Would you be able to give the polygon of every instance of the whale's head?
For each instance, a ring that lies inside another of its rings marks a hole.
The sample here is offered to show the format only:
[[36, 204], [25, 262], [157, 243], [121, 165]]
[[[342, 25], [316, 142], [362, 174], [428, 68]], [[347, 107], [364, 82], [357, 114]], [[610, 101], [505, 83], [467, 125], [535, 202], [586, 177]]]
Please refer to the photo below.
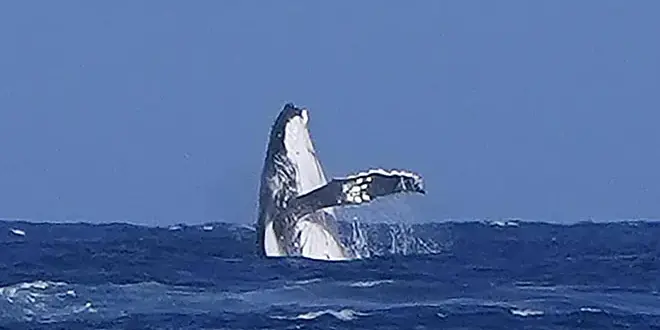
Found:
[[301, 147], [295, 144], [305, 135], [309, 136], [308, 128], [307, 124], [309, 120], [308, 110], [303, 108], [299, 108], [291, 103], [287, 103], [279, 114], [272, 127], [270, 133], [268, 149], [267, 153], [285, 153], [290, 149], [296, 149]]
[[269, 184], [275, 193], [286, 185], [290, 189], [294, 190], [296, 195], [306, 193], [325, 184], [326, 180], [325, 175], [315, 151], [308, 125], [309, 121], [309, 111], [304, 108], [299, 108], [288, 102], [278, 116], [271, 130], [264, 170], [269, 171], [266, 167], [271, 167], [272, 170], [268, 176], [279, 181]]

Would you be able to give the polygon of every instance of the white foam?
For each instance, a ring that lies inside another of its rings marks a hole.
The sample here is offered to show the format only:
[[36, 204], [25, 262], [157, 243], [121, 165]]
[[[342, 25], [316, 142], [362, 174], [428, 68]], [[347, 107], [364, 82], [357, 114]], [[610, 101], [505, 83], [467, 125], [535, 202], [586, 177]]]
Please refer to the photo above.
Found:
[[326, 315], [330, 315], [340, 320], [345, 321], [349, 321], [357, 319], [360, 316], [368, 316], [368, 314], [360, 312], [350, 309], [344, 309], [337, 311], [329, 309], [325, 309], [327, 310], [316, 311], [300, 314], [294, 317], [276, 316], [271, 317], [275, 319], [296, 320], [313, 320], [321, 316]]
[[580, 310], [582, 312], [598, 313], [602, 313], [603, 312], [602, 310], [598, 308], [588, 307], [581, 307]]
[[24, 236], [26, 235], [25, 231], [21, 230], [22, 229], [11, 228], [10, 231], [13, 234], [19, 236]]
[[86, 302], [85, 305], [84, 305], [80, 307], [74, 308], [73, 313], [76, 314], [86, 311], [93, 313], [97, 312], [97, 310], [93, 308], [92, 307], [92, 303], [90, 302]]
[[254, 225], [241, 224], [240, 226], [239, 224], [237, 228], [241, 228], [246, 229], [251, 231], [256, 232], [257, 230], [256, 226]]
[[303, 280], [295, 281], [294, 283], [298, 285], [304, 285], [319, 282], [323, 280], [320, 278], [312, 278], [314, 279]]
[[36, 321], [42, 323], [56, 322], [67, 318], [72, 314], [76, 314], [84, 312], [95, 312], [96, 310], [92, 308], [90, 301], [81, 303], [75, 290], [68, 283], [62, 282], [39, 280], [38, 281], [17, 283], [9, 286], [0, 287], [0, 310], [4, 311], [3, 315], [21, 321]]
[[512, 309], [511, 308], [510, 313], [517, 316], [526, 317], [540, 316], [544, 315], [544, 312], [542, 311], [530, 309], [521, 309], [523, 310], [517, 309]]
[[[41, 290], [45, 290], [53, 286], [63, 286], [67, 284], [63, 282], [56, 282], [37, 280], [39, 281], [17, 283], [19, 284], [0, 287], [0, 297], [4, 297], [6, 299], [11, 302], [20, 295], [21, 291], [22, 292], [30, 291], [34, 289]], [[32, 300], [38, 294], [31, 292], [24, 298], [28, 301]]]
[[493, 221], [490, 223], [492, 226], [503, 227], [519, 227], [519, 223], [515, 221]]
[[384, 280], [364, 281], [360, 281], [352, 283], [348, 286], [352, 287], [367, 288], [368, 288], [384, 284], [390, 284], [394, 282], [393, 280]]

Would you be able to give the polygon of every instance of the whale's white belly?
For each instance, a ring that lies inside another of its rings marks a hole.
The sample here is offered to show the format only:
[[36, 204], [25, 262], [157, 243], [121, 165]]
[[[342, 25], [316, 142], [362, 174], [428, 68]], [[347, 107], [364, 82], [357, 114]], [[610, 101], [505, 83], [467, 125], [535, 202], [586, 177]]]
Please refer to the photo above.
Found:
[[[297, 174], [296, 178], [297, 190], [299, 195], [305, 194], [326, 184], [327, 180], [321, 165], [317, 157], [307, 126], [307, 115], [305, 110], [302, 117], [293, 118], [286, 127], [284, 142], [287, 152], [287, 156], [295, 166]], [[302, 256], [310, 259], [333, 260], [343, 260], [348, 259], [340, 242], [330, 231], [330, 227], [322, 225], [326, 221], [336, 221], [333, 209], [325, 209], [300, 219], [296, 225], [296, 234], [300, 235], [300, 248]]]

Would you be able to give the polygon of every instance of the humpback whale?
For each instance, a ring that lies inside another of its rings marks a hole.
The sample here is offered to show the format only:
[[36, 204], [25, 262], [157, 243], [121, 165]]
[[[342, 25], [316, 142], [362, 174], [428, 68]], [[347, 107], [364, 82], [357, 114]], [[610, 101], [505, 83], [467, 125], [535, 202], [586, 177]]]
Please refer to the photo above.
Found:
[[408, 192], [413, 193], [426, 194], [420, 175], [405, 171], [373, 169], [342, 177], [336, 177], [328, 181], [315, 151], [308, 128], [309, 114], [307, 108], [300, 108], [291, 103], [286, 103], [271, 128], [260, 182], [257, 226], [258, 252], [261, 256], [273, 257], [299, 256], [311, 259], [330, 260], [343, 260], [352, 259], [356, 257], [339, 239], [335, 208], [360, 205], [384, 196]]

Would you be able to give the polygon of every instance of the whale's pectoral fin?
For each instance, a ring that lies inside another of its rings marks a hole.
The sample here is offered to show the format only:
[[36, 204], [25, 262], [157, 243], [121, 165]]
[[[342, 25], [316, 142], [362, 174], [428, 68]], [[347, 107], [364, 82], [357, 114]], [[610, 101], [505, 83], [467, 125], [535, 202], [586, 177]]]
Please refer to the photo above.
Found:
[[333, 180], [341, 183], [342, 187], [342, 195], [343, 199], [340, 204], [351, 204], [353, 205], [365, 203], [377, 198], [398, 193], [407, 192], [425, 194], [422, 178], [414, 173], [403, 171], [371, 170], [371, 171], [361, 173], [347, 177]]
[[286, 212], [294, 215], [298, 218], [328, 207], [347, 205], [358, 205], [368, 202], [377, 198], [398, 193], [408, 192], [425, 194], [423, 183], [421, 177], [413, 173], [404, 171], [389, 171], [377, 169], [342, 178], [335, 178], [327, 184], [308, 193], [297, 197], [293, 199], [288, 207]]

